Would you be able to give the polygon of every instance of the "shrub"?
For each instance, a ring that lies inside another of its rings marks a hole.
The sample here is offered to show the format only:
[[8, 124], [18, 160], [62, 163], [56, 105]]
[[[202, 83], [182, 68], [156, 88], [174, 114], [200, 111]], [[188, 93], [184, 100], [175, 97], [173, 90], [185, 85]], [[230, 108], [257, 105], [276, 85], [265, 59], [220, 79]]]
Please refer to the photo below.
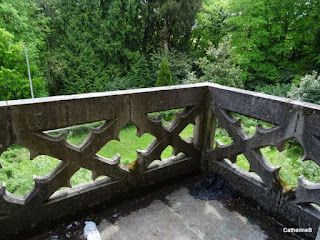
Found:
[[277, 83], [276, 85], [272, 84], [268, 85], [258, 86], [255, 88], [255, 91], [261, 92], [267, 94], [284, 97], [286, 97], [291, 88], [291, 84], [285, 84]]
[[311, 103], [320, 104], [320, 76], [315, 70], [311, 75], [307, 74], [302, 78], [300, 83], [298, 87], [297, 87], [293, 85], [288, 95], [290, 98], [302, 101], [311, 102]]
[[158, 75], [158, 79], [156, 83], [156, 86], [166, 86], [173, 85], [172, 77], [171, 72], [168, 65], [168, 60], [165, 58], [163, 58], [161, 64], [160, 69]]
[[206, 82], [212, 82], [228, 86], [242, 88], [244, 87], [241, 78], [242, 71], [239, 66], [236, 65], [236, 59], [232, 52], [233, 50], [230, 44], [230, 37], [228, 36], [221, 40], [220, 44], [216, 48], [213, 44], [207, 49], [206, 54], [207, 56], [199, 59], [196, 63], [197, 63], [202, 74], [197, 82], [196, 75], [194, 72], [188, 74], [186, 79], [183, 83]]
[[156, 53], [151, 54], [150, 62], [150, 66], [151, 74], [152, 79], [157, 79], [157, 73], [164, 57], [167, 59], [170, 64], [170, 69], [172, 77], [172, 79], [175, 84], [179, 84], [186, 78], [187, 74], [191, 71], [193, 62], [193, 59], [190, 53], [187, 53], [173, 49], [172, 48], [169, 52], [165, 52], [161, 51]]

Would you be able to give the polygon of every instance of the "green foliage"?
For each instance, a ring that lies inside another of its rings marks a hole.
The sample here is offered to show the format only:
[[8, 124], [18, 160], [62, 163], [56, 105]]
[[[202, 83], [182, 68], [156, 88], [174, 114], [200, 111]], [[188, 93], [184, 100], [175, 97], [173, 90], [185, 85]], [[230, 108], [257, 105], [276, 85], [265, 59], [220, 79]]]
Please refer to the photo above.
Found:
[[320, 104], [320, 76], [315, 70], [311, 75], [309, 74], [305, 75], [301, 80], [300, 84], [297, 88], [294, 84], [288, 94], [289, 97], [295, 99], [302, 101], [311, 102], [311, 103]]
[[7, 186], [8, 191], [19, 195], [23, 195], [32, 189], [34, 185], [33, 175], [42, 176], [46, 175], [48, 173], [58, 164], [58, 160], [50, 157], [44, 156], [40, 156], [30, 162], [30, 152], [26, 149], [16, 145], [14, 145], [3, 153], [0, 158], [1, 163], [3, 168], [0, 171], [0, 182], [5, 182]]
[[172, 110], [167, 110], [159, 112], [150, 113], [147, 115], [151, 118], [157, 118], [160, 114], [162, 121], [163, 119], [163, 123], [165, 122], [169, 122], [173, 120], [174, 120], [176, 113], [178, 113], [182, 111], [184, 109], [174, 109]]
[[48, 35], [47, 40], [49, 53], [46, 58], [47, 72], [50, 93], [54, 95], [99, 91], [146, 87], [154, 86], [157, 79], [157, 73], [163, 56], [164, 36], [167, 36], [168, 51], [166, 51], [170, 65], [173, 82], [180, 83], [190, 69], [192, 63], [188, 54], [191, 31], [194, 25], [196, 13], [201, 8], [201, 1], [185, 0], [146, 1], [132, 0], [128, 1], [116, 0], [111, 0], [107, 3], [99, 0], [91, 1], [86, 0], [76, 1], [65, 1], [60, 0], [52, 2], [38, 1], [49, 19], [49, 25], [52, 30]]
[[[114, 0], [108, 2], [104, 2], [99, 0], [91, 1], [87, 0], [77, 1], [60, 1], [50, 2], [46, 8], [51, 9], [60, 9], [60, 11], [49, 10], [47, 14], [51, 18], [50, 27], [55, 30], [48, 37], [48, 42], [51, 48], [47, 60], [49, 84], [51, 94], [65, 94], [112, 90], [138, 86], [137, 87], [145, 86], [150, 79], [150, 76], [145, 77], [146, 72], [146, 62], [143, 56], [140, 52], [144, 26], [141, 15], [141, 2], [137, 0], [126, 1]], [[137, 81], [138, 75], [143, 72], [145, 80]]]
[[201, 11], [197, 14], [196, 18], [197, 22], [192, 32], [192, 37], [191, 41], [192, 45], [192, 49], [199, 55], [203, 57], [206, 53], [206, 51], [210, 46], [210, 44], [217, 46], [221, 40], [227, 33], [228, 26], [226, 20], [229, 16], [228, 12], [225, 9], [224, 3], [222, 1], [212, 0], [204, 0]]
[[283, 84], [289, 84], [296, 75], [303, 75], [312, 69], [319, 69], [320, 26], [318, 20], [320, 9], [319, 1], [286, 0], [282, 1], [272, 0], [259, 0], [255, 1], [245, 0], [205, 0], [202, 9], [197, 15], [197, 23], [193, 30], [192, 48], [198, 55], [203, 56], [211, 41], [216, 47], [225, 35], [230, 35], [232, 40], [230, 46], [235, 47], [233, 51], [237, 56], [237, 62], [243, 71], [241, 77], [244, 81], [245, 87], [249, 89], [255, 89], [257, 85], [272, 84], [280, 83]]
[[152, 71], [149, 66], [148, 62], [145, 57], [144, 55], [137, 53], [137, 55], [136, 59], [132, 65], [130, 67], [130, 72], [126, 75], [125, 80], [130, 84], [128, 88], [144, 88], [152, 86], [154, 86], [155, 82], [155, 81], [152, 77], [153, 72]]
[[26, 62], [24, 52], [24, 46], [23, 41], [27, 43], [29, 57], [30, 67], [34, 88], [35, 96], [38, 97], [47, 95], [45, 88], [46, 83], [39, 69], [41, 62], [41, 54], [38, 52], [44, 47], [44, 34], [40, 26], [43, 19], [41, 16], [36, 16], [37, 9], [34, 3], [28, 0], [10, 0], [6, 1], [0, 1], [0, 100], [27, 98], [31, 97], [28, 78]]
[[163, 59], [163, 58], [167, 58], [168, 62], [170, 62], [170, 69], [172, 77], [173, 82], [177, 84], [179, 84], [185, 79], [187, 75], [192, 69], [192, 65], [193, 61], [192, 59], [192, 55], [185, 52], [182, 52], [175, 49], [171, 49], [170, 52], [165, 53], [164, 51], [157, 53], [151, 54], [151, 60], [150, 58], [151, 66], [151, 71], [150, 73], [152, 77], [152, 79], [157, 79], [158, 75], [159, 66], [160, 66]]
[[282, 1], [272, 0], [260, 0], [256, 1], [242, 0], [229, 0], [227, 3], [227, 9], [230, 15], [227, 21], [233, 27], [232, 34], [232, 44], [236, 47], [235, 51], [239, 56], [239, 63], [244, 71], [247, 86], [252, 87], [259, 81], [273, 83], [281, 81], [285, 81], [286, 76], [280, 73], [285, 70], [293, 73], [292, 78], [303, 69], [306, 70], [307, 65], [311, 63], [310, 59], [311, 54], [314, 50], [314, 46], [319, 27], [316, 23], [315, 12], [319, 13], [319, 4], [315, 1], [308, 2], [297, 0], [293, 1], [289, 0]]
[[[93, 10], [97, 7], [97, 1], [93, 1], [90, 3], [87, 1], [82, 1], [78, 2], [74, 1], [69, 1], [64, 3], [57, 1], [55, 6], [62, 10], [59, 15], [53, 17], [51, 24], [61, 24], [59, 31], [59, 35], [53, 34], [47, 38], [50, 44], [50, 45], [57, 54], [52, 55], [60, 60], [57, 62], [50, 58], [48, 60], [48, 64], [56, 63], [60, 67], [51, 69], [55, 72], [49, 74], [53, 76], [60, 76], [62, 79], [50, 79], [50, 92], [55, 93], [53, 88], [51, 86], [58, 85], [62, 86], [58, 93], [68, 94], [77, 93], [91, 92], [100, 90], [99, 87], [103, 86], [103, 80], [106, 76], [106, 72], [103, 72], [104, 66], [99, 59], [98, 54], [95, 48], [98, 44], [94, 42], [96, 31], [99, 31], [99, 20], [101, 16], [101, 11], [97, 11]], [[56, 68], [60, 72], [56, 73]]]
[[153, 52], [162, 49], [168, 50], [174, 48], [184, 51], [189, 49], [192, 29], [195, 23], [196, 14], [201, 7], [202, 0], [165, 0], [157, 1], [147, 0], [143, 5], [143, 15], [145, 24], [145, 28], [143, 40], [144, 49], [149, 52]]
[[[283, 95], [296, 76], [303, 76], [311, 70], [320, 71], [320, 27], [318, 20], [320, 5], [318, 0], [305, 1], [299, 0], [259, 0], [255, 1], [243, 0], [165, 0], [158, 1], [122, 0], [72, 0], [68, 1], [58, 0], [0, 0], [0, 27], [3, 35], [5, 31], [12, 35], [0, 56], [1, 100], [29, 97], [27, 79], [27, 72], [23, 55], [23, 42], [27, 43], [30, 60], [32, 77], [34, 81], [36, 96], [46, 96], [46, 86], [51, 95], [91, 92], [155, 86], [158, 70], [163, 57], [168, 57], [173, 82], [180, 85], [186, 78], [188, 82], [211, 81], [226, 85], [246, 88], [279, 95]], [[225, 46], [226, 53], [217, 52]]]
[[232, 34], [233, 44], [238, 47], [234, 50], [239, 54], [239, 62], [244, 70], [247, 81], [255, 80], [256, 77], [255, 72], [259, 78], [258, 80], [265, 79], [269, 79], [273, 80], [279, 77], [275, 63], [268, 57], [271, 57], [275, 54], [269, 55], [270, 43], [271, 32], [267, 29], [269, 24], [268, 19], [268, 15], [270, 10], [264, 0], [254, 1], [254, 2], [246, 0], [236, 1], [231, 0], [228, 5], [230, 11], [234, 13], [228, 20], [229, 24], [233, 25], [236, 27]]
[[199, 67], [203, 75], [197, 80], [195, 73], [190, 73], [184, 83], [205, 82], [212, 82], [233, 87], [243, 88], [243, 84], [241, 80], [241, 75], [242, 71], [236, 64], [236, 56], [232, 52], [233, 49], [230, 45], [230, 39], [228, 36], [224, 38], [216, 49], [211, 43], [211, 45], [206, 52], [206, 57], [202, 57], [198, 62]]
[[[14, 36], [1, 27], [0, 29], [0, 100], [5, 100], [27, 98], [31, 97], [26, 63], [24, 55], [24, 47], [22, 42], [14, 42]], [[45, 87], [45, 83], [43, 78], [39, 77], [35, 74], [33, 78], [33, 83], [34, 91], [36, 96], [42, 96], [46, 95]], [[32, 72], [36, 69], [36, 66], [31, 66]]]
[[286, 97], [291, 88], [291, 85], [293, 84], [286, 84], [278, 83], [274, 85], [267, 85], [257, 86], [255, 89], [255, 91], [260, 92], [267, 94], [284, 97]]
[[168, 65], [168, 62], [167, 58], [163, 58], [161, 62], [160, 69], [158, 73], [158, 79], [156, 83], [156, 85], [157, 87], [162, 86], [167, 86], [172, 85], [174, 84], [172, 80], [171, 72]]

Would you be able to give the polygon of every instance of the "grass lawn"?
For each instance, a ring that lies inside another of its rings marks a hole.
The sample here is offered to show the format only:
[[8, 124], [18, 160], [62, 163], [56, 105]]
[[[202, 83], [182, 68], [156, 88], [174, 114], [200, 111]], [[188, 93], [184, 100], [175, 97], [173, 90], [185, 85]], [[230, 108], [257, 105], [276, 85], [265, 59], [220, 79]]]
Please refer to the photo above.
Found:
[[[28, 150], [19, 146], [15, 145], [1, 155], [0, 160], [3, 167], [0, 171], [0, 183], [5, 181], [8, 191], [19, 195], [23, 195], [30, 191], [34, 185], [32, 175], [45, 176], [59, 163], [59, 160], [46, 156], [39, 156], [30, 162], [29, 158], [30, 154]], [[311, 161], [302, 162], [301, 159], [303, 152], [302, 148], [297, 144], [293, 142], [287, 145], [286, 150], [280, 153], [274, 147], [266, 147], [262, 149], [263, 155], [275, 166], [281, 166], [280, 175], [283, 180], [289, 185], [296, 185], [298, 176], [303, 175], [311, 181], [320, 183], [320, 167]], [[140, 138], [136, 136], [136, 127], [128, 124], [120, 133], [120, 142], [113, 140], [104, 146], [97, 154], [107, 158], [114, 157], [117, 152], [120, 155], [122, 164], [128, 164], [137, 158], [136, 149], [144, 150], [156, 138], [149, 134], [145, 134]], [[81, 168], [71, 179], [71, 184], [74, 186], [84, 182], [91, 181], [91, 171]], [[67, 141], [74, 145], [79, 145], [87, 138], [87, 131], [75, 132], [70, 131], [67, 136]], [[261, 122], [253, 119], [245, 118], [242, 126], [248, 135], [254, 134], [256, 125]], [[224, 144], [231, 142], [232, 140], [224, 129], [217, 128], [216, 135], [216, 140], [220, 140]], [[243, 155], [238, 155], [236, 164], [247, 170], [249, 169], [249, 164], [247, 160]], [[188, 125], [180, 135], [183, 138], [187, 138], [193, 135], [193, 125]], [[169, 145], [161, 155], [162, 159], [172, 156], [172, 149]], [[272, 127], [270, 124], [262, 123], [265, 128]], [[239, 118], [244, 118], [240, 115], [235, 116]]]

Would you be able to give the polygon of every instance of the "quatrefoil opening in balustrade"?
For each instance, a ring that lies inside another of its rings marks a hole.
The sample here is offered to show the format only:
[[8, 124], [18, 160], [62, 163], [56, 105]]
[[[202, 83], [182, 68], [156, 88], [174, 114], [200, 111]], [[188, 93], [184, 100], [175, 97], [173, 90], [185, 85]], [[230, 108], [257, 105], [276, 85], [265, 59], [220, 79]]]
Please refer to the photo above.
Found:
[[217, 148], [226, 145], [227, 145], [233, 142], [233, 140], [228, 133], [224, 128], [218, 127], [218, 123], [217, 122], [215, 130], [214, 143], [213, 141], [214, 146], [212, 147]]
[[249, 137], [253, 136], [257, 132], [257, 128], [261, 130], [269, 130], [276, 127], [274, 124], [254, 118], [239, 114], [238, 113], [230, 112], [233, 118], [240, 122], [241, 126], [241, 127], [246, 135]]
[[303, 176], [309, 181], [315, 183], [320, 183], [320, 168], [314, 161], [310, 160], [304, 160], [305, 152], [304, 148], [301, 145], [298, 140], [292, 139], [287, 141], [283, 150], [284, 151], [279, 152], [276, 148], [271, 146], [265, 147], [260, 149], [261, 151], [272, 165], [275, 166], [277, 165], [281, 167], [279, 174], [280, 174], [280, 177], [285, 185], [295, 187], [298, 183], [298, 177]]
[[182, 113], [185, 109], [186, 108], [181, 108], [179, 109], [172, 109], [163, 111], [148, 113], [147, 116], [154, 121], [161, 123], [165, 128], [170, 128], [170, 127], [176, 118], [176, 116]]
[[150, 169], [151, 169], [160, 165], [161, 165], [165, 164], [169, 162], [173, 162], [178, 160], [182, 158], [188, 157], [188, 155], [182, 152], [178, 152], [170, 145], [168, 145], [162, 152], [159, 159], [154, 160], [148, 167]]
[[261, 183], [262, 181], [258, 174], [255, 173], [251, 168], [250, 163], [247, 158], [246, 158], [244, 154], [239, 154], [236, 158], [236, 162], [231, 164], [235, 164], [239, 167], [245, 170], [250, 174], [253, 176], [257, 177], [260, 181]]
[[[278, 128], [275, 125], [228, 111], [223, 109], [218, 109], [220, 110], [216, 113], [217, 117], [218, 126], [224, 130], [218, 130], [216, 134], [223, 134], [228, 133], [228, 136], [215, 136], [218, 140], [215, 146], [215, 157], [220, 160], [229, 159], [232, 163], [236, 163], [252, 174], [259, 177], [259, 181], [262, 181], [269, 189], [278, 184], [279, 178], [279, 167], [272, 166], [259, 149], [272, 144], [264, 140], [263, 135], [272, 133]], [[219, 138], [226, 138], [228, 141], [227, 145], [219, 140]], [[283, 145], [280, 141], [279, 143], [276, 143], [279, 148]]]
[[39, 177], [44, 177], [50, 174], [61, 161], [57, 159], [48, 156], [42, 155], [36, 157], [32, 160], [30, 160], [30, 151], [27, 149], [16, 144], [14, 144], [0, 155], [0, 162], [2, 166], [0, 170], [0, 184], [5, 183], [7, 191], [15, 195], [24, 196], [33, 189], [35, 184], [34, 180], [34, 176]]
[[[233, 124], [238, 128], [234, 131], [236, 131], [236, 133], [239, 137], [248, 138], [253, 136], [257, 133], [257, 129], [259, 131], [265, 131], [270, 130], [276, 127], [274, 124], [253, 118], [249, 117], [236, 113], [227, 111], [226, 117], [229, 119], [229, 123]], [[224, 145], [227, 145], [233, 142], [232, 138], [229, 134], [227, 130], [220, 125], [218, 120], [216, 125], [215, 132], [215, 136], [214, 138], [216, 142], [215, 143], [214, 147], [220, 147]]]
[[175, 134], [179, 134], [180, 138], [189, 143], [193, 142], [193, 135], [195, 120], [196, 111], [196, 107], [192, 106], [194, 107], [189, 107], [177, 109], [173, 109], [164, 111], [149, 113], [146, 115], [155, 123], [157, 123], [162, 125], [165, 130], [169, 131], [175, 131]]
[[190, 124], [192, 123], [189, 124], [181, 131], [179, 135], [181, 139], [182, 139], [187, 142], [190, 143], [193, 141], [194, 136], [193, 132], [194, 134], [194, 124]]
[[[161, 122], [162, 126], [167, 129], [169, 129], [173, 128], [175, 124], [179, 121], [180, 117], [184, 117], [188, 115], [188, 109], [186, 108], [182, 108], [180, 109], [175, 109], [158, 112], [151, 113], [147, 114], [148, 117], [157, 122]], [[193, 121], [183, 128], [179, 134], [180, 138], [189, 143], [193, 141], [194, 121], [195, 120], [191, 120]]]
[[75, 186], [80, 185], [80, 184], [92, 181], [92, 171], [89, 170], [85, 168], [80, 168], [70, 179], [70, 186], [74, 187]]
[[[296, 187], [298, 183], [298, 178], [303, 175], [309, 182], [320, 183], [320, 167], [316, 163], [311, 160], [303, 160], [304, 154], [305, 156], [305, 151], [299, 142], [295, 139], [291, 139], [286, 142], [284, 148], [280, 153], [276, 147], [270, 146], [265, 147], [259, 149], [266, 160], [275, 168], [280, 168], [279, 172], [279, 176], [281, 180], [282, 187], [289, 186], [292, 188]], [[245, 170], [250, 171], [250, 164], [243, 154], [237, 156], [237, 160], [236, 164]]]
[[65, 139], [66, 142], [74, 146], [79, 147], [80, 147], [85, 144], [85, 142], [89, 141], [92, 133], [94, 132], [98, 132], [106, 125], [106, 121], [98, 121], [96, 122], [95, 122], [83, 124], [72, 126], [66, 127], [61, 129], [57, 129], [44, 131], [44, 134], [57, 139]]
[[114, 159], [119, 158], [121, 164], [128, 166], [137, 159], [137, 150], [143, 150], [148, 148], [156, 138], [150, 134], [145, 133], [138, 137], [138, 129], [134, 124], [129, 124], [123, 129], [122, 129], [119, 135], [119, 139], [110, 141], [101, 148], [96, 154], [100, 157], [106, 159]]
[[168, 145], [163, 151], [161, 154], [161, 155], [159, 160], [163, 160], [171, 158], [178, 156], [187, 155], [182, 152], [178, 152], [170, 145]]
[[173, 147], [175, 153], [183, 153], [188, 156], [196, 158], [200, 157], [199, 156], [199, 152], [193, 144], [193, 139], [189, 138], [187, 141], [184, 137], [188, 137], [193, 135], [193, 127], [189, 124], [193, 125], [195, 123], [195, 119], [198, 114], [200, 110], [199, 106], [191, 106], [183, 109], [173, 109], [160, 112], [151, 113], [147, 113], [146, 116], [143, 120], [143, 128], [137, 130], [140, 137], [141, 134], [148, 132], [157, 138], [145, 151], [139, 152], [139, 162], [142, 168], [143, 169], [147, 169], [151, 163], [155, 160], [160, 159], [163, 151], [170, 145]]
[[85, 168], [81, 168], [73, 174], [68, 183], [67, 186], [61, 188], [58, 190], [62, 190], [68, 188], [72, 188], [82, 184], [91, 182], [97, 179], [105, 178], [106, 176], [103, 175], [99, 176], [94, 176], [93, 172]]

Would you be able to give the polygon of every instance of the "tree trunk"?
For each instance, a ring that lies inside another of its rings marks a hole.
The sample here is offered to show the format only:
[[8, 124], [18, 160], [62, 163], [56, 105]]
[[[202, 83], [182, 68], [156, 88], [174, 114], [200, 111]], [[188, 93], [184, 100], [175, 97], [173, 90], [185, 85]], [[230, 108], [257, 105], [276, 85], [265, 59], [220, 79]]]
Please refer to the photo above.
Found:
[[169, 50], [169, 40], [170, 32], [169, 34], [168, 24], [166, 19], [164, 19], [164, 27], [163, 40], [164, 40], [163, 44], [165, 52], [168, 52]]

